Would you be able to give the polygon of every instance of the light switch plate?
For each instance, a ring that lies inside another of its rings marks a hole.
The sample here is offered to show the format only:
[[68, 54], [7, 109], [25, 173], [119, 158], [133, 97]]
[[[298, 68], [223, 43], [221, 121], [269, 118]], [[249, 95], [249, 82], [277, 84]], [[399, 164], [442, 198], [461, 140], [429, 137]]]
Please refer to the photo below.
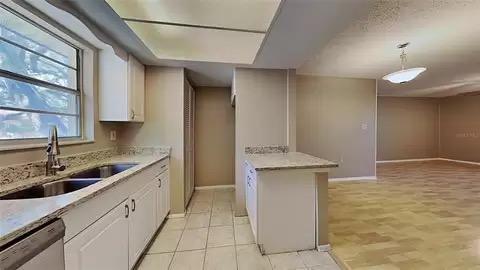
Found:
[[112, 141], [116, 141], [116, 130], [111, 130], [110, 133], [110, 140]]

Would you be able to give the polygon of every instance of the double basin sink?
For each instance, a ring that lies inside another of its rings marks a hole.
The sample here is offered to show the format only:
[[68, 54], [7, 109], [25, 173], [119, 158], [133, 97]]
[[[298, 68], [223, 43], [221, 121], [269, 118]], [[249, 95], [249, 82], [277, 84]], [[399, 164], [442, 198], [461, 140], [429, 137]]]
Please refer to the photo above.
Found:
[[37, 185], [21, 190], [1, 196], [0, 195], [0, 200], [19, 199], [28, 199], [48, 197], [60, 195], [76, 191], [96, 183], [103, 179], [114, 175], [138, 165], [134, 163], [128, 164], [113, 164], [96, 167], [79, 172], [71, 175], [67, 178], [39, 185]]

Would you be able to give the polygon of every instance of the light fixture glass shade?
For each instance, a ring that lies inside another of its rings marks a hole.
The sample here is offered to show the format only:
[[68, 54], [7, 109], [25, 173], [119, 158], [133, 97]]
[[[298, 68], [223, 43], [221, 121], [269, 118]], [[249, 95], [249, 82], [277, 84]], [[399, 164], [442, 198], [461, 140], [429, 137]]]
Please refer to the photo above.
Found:
[[383, 77], [383, 80], [387, 80], [393, 83], [404, 83], [410, 81], [414, 79], [421, 73], [425, 71], [427, 69], [424, 67], [420, 67], [418, 68], [404, 69], [399, 71], [388, 74]]

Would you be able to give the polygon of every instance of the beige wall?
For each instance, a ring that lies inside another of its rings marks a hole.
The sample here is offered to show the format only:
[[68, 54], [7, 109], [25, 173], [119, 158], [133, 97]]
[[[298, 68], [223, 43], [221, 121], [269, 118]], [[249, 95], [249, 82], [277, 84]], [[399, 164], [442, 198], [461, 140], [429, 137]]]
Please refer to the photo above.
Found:
[[435, 98], [418, 98], [396, 97], [378, 97], [378, 129], [377, 160], [381, 161], [388, 160], [416, 159], [425, 158], [434, 158], [438, 157], [438, 133], [439, 111], [439, 100]]
[[[62, 155], [68, 155], [102, 149], [114, 146], [116, 143], [109, 140], [110, 130], [117, 130], [120, 128], [120, 124], [110, 123], [102, 123], [98, 121], [98, 56], [97, 51], [93, 49], [85, 52], [89, 55], [85, 59], [85, 65], [94, 70], [92, 73], [85, 74], [85, 80], [88, 80], [88, 85], [86, 84], [87, 89], [85, 90], [83, 103], [84, 107], [84, 118], [90, 121], [85, 123], [86, 127], [86, 131], [91, 137], [93, 127], [93, 137], [94, 141], [86, 144], [64, 146], [60, 146]], [[46, 139], [45, 142], [41, 142], [40, 148], [22, 150], [6, 151], [0, 151], [0, 166], [7, 166], [15, 164], [25, 163], [35, 161], [46, 159]], [[4, 142], [3, 147], [7, 146]]]
[[369, 79], [354, 79], [299, 75], [297, 79], [297, 151], [334, 161], [339, 163], [339, 168], [333, 169], [330, 174], [331, 178], [344, 177], [364, 177], [375, 176], [376, 172], [375, 166], [376, 106], [376, 81]]
[[440, 101], [440, 157], [459, 160], [475, 162], [480, 162], [480, 96], [461, 96], [457, 97], [442, 98]]
[[230, 88], [206, 87], [199, 87], [195, 89], [195, 186], [233, 185], [235, 174], [234, 166], [235, 162], [235, 109], [231, 106], [230, 94], [231, 92]]
[[285, 145], [289, 145], [289, 120], [288, 101], [294, 89], [289, 89], [289, 84], [288, 80], [289, 70], [252, 69], [240, 68], [236, 68], [234, 75], [234, 87], [236, 91], [235, 122], [235, 146], [236, 156], [235, 160], [236, 210], [235, 214], [238, 216], [246, 215], [245, 203], [244, 173], [243, 169], [245, 157], [244, 150], [246, 146]]
[[145, 117], [145, 122], [142, 124], [127, 124], [123, 126], [120, 144], [125, 145], [148, 146], [156, 146], [163, 145], [172, 147], [170, 162], [170, 170], [171, 192], [172, 213], [184, 213], [184, 125], [184, 68], [177, 68], [155, 67], [149, 66], [146, 68]]

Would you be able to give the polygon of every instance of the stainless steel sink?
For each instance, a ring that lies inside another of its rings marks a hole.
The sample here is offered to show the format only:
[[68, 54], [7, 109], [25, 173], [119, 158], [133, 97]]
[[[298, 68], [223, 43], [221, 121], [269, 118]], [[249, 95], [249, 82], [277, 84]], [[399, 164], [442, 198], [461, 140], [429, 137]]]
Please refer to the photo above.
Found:
[[76, 191], [96, 183], [102, 180], [102, 178], [106, 178], [124, 171], [137, 165], [136, 163], [131, 163], [127, 164], [114, 164], [97, 167], [82, 171], [72, 175], [69, 178], [31, 187], [26, 189], [0, 196], [0, 200], [19, 199], [27, 199], [40, 198], [60, 195]]
[[49, 183], [33, 186], [29, 188], [12, 193], [1, 196], [0, 200], [19, 199], [27, 199], [40, 198], [54, 196], [69, 193], [84, 188], [102, 180], [100, 179], [67, 179], [63, 180], [60, 180]]
[[133, 163], [129, 163], [131, 164], [114, 164], [97, 167], [90, 169], [71, 175], [70, 178], [75, 179], [102, 178], [106, 178], [114, 175], [138, 165], [139, 164]]

